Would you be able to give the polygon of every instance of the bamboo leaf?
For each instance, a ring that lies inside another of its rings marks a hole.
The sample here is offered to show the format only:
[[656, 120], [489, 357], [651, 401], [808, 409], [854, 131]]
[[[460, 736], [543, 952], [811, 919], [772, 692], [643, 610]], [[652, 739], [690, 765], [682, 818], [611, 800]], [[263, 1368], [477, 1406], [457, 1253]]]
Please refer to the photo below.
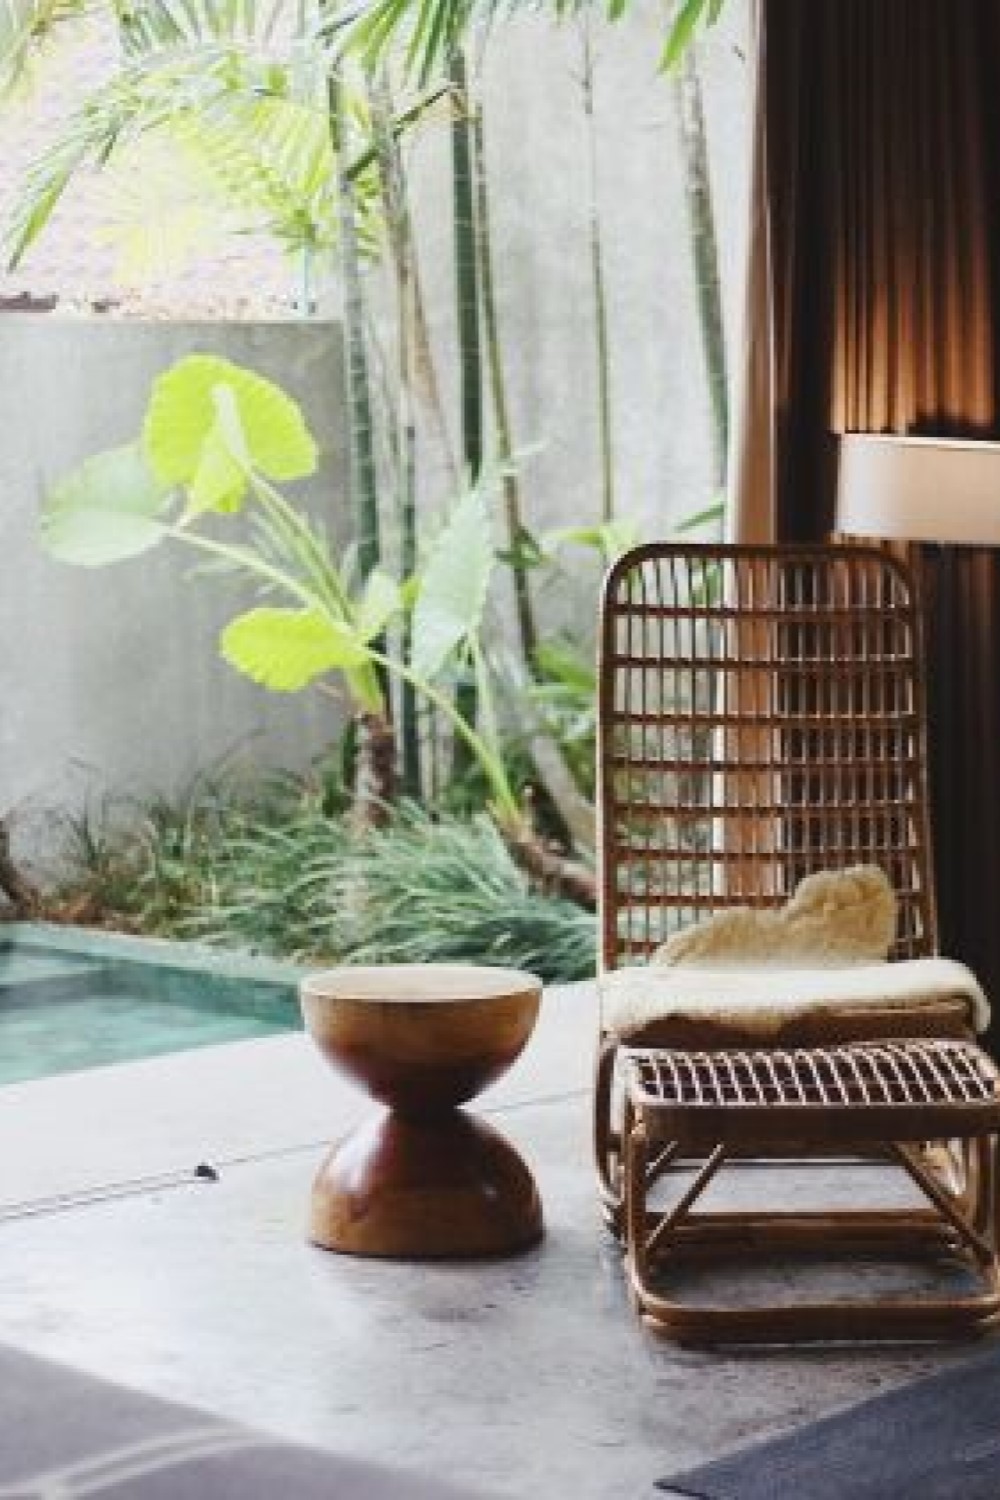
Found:
[[587, 696], [588, 702], [592, 702], [597, 689], [596, 672], [590, 659], [584, 659], [577, 648], [568, 641], [550, 640], [539, 644], [535, 656], [536, 663], [542, 676], [578, 694]]
[[300, 610], [277, 608], [257, 608], [236, 618], [225, 628], [220, 639], [220, 653], [229, 664], [264, 687], [278, 691], [297, 691], [333, 669], [359, 669], [369, 661], [368, 653], [354, 629], [346, 623], [334, 621], [319, 610]]
[[139, 555], [157, 544], [167, 534], [164, 524], [158, 518], [165, 509], [169, 492], [152, 474], [142, 454], [134, 445], [99, 453], [85, 462], [51, 491], [45, 502], [40, 522], [40, 540], [47, 553], [61, 561], [87, 567], [99, 566]]
[[717, 523], [725, 517], [725, 499], [722, 497], [714, 501], [708, 506], [699, 511], [688, 516], [675, 525], [674, 532], [678, 534], [686, 533], [712, 523]]
[[[660, 59], [660, 70], [669, 71], [678, 65], [684, 53], [692, 41], [694, 33], [710, 4], [710, 0], [684, 0], [677, 12]], [[713, 6], [714, 14], [709, 13], [709, 25], [717, 18], [718, 10]]]
[[599, 552], [606, 562], [611, 562], [635, 544], [637, 539], [637, 528], [634, 522], [625, 518], [595, 524], [590, 526], [557, 528], [542, 536], [542, 550], [550, 551], [564, 544], [577, 544]]

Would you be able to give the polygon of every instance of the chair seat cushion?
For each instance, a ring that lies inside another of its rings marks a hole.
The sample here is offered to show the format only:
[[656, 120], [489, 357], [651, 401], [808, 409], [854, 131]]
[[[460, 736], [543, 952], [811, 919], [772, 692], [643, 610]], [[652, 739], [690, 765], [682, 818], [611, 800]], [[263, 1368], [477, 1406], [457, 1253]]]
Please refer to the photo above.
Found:
[[958, 999], [967, 1003], [971, 1022], [978, 1032], [987, 1029], [990, 1015], [988, 1000], [970, 969], [955, 960], [932, 958], [830, 967], [745, 966], [712, 968], [708, 966], [630, 967], [607, 973], [600, 979], [602, 1020], [605, 1029], [625, 1039], [653, 1021], [681, 1018], [736, 1024], [765, 1036], [790, 1020], [823, 1011], [869, 1007], [904, 1009]]

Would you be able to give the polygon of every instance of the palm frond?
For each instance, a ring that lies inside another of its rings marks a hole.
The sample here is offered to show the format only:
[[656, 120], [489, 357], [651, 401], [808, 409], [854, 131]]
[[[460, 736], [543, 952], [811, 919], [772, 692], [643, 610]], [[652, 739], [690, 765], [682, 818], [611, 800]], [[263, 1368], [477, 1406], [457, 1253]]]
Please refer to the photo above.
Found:
[[537, 7], [531, 0], [375, 0], [359, 11], [335, 18], [324, 33], [341, 52], [356, 51], [367, 67], [373, 68], [390, 48], [398, 43], [403, 47], [406, 70], [425, 86], [433, 75], [440, 71], [473, 29], [486, 30], [499, 15]]
[[0, 0], [0, 99], [8, 96], [25, 80], [32, 60], [66, 23], [76, 21], [85, 15], [90, 7], [87, 0]]
[[274, 50], [280, 58], [287, 58], [290, 47], [318, 41], [324, 10], [320, 0], [300, 0], [292, 7], [283, 0], [272, 0], [260, 5], [257, 0], [139, 0], [134, 4], [119, 4], [116, 8], [124, 49], [131, 58], [149, 54], [161, 54], [167, 49], [191, 49], [211, 42], [262, 54]]
[[329, 248], [335, 236], [334, 160], [324, 114], [318, 107], [281, 96], [262, 97], [226, 92], [169, 127], [188, 153], [199, 161], [237, 230], [264, 229], [291, 250]]
[[[295, 98], [292, 62], [262, 62], [243, 53], [237, 56], [215, 40], [134, 56], [111, 81], [91, 94], [25, 176], [6, 230], [8, 261], [15, 268], [46, 226], [70, 182], [82, 169], [106, 166], [114, 155], [128, 157], [143, 138], [159, 137], [161, 150], [151, 150], [142, 165], [150, 177], [140, 192], [126, 188], [109, 217], [124, 242], [141, 246], [144, 234], [140, 211], [145, 198], [153, 221], [165, 226], [169, 205], [183, 202], [192, 244], [209, 208], [230, 232], [265, 232], [277, 238], [289, 252], [330, 247], [336, 235], [336, 170], [324, 108], [320, 100]], [[381, 240], [377, 170], [371, 165], [354, 180], [361, 250], [370, 257], [376, 254]], [[172, 249], [180, 250], [185, 237], [176, 233]], [[124, 160], [119, 177], [136, 166]]]

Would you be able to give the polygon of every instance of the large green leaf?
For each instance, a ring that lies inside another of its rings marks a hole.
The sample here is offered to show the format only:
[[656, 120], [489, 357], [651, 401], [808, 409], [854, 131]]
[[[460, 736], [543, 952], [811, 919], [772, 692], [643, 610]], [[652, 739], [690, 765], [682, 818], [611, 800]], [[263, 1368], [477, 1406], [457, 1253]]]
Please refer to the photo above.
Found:
[[332, 620], [318, 610], [271, 608], [257, 608], [236, 618], [225, 628], [220, 639], [221, 654], [235, 668], [263, 686], [277, 691], [297, 691], [331, 670], [360, 668], [370, 661], [365, 646], [350, 626]]
[[411, 666], [417, 675], [429, 680], [439, 672], [457, 646], [479, 630], [495, 559], [491, 527], [481, 492], [477, 489], [465, 495], [456, 507], [430, 554], [413, 614]]
[[[155, 473], [165, 482], [184, 485], [195, 490], [195, 508], [206, 508], [215, 494], [214, 508], [230, 509], [242, 499], [243, 488], [219, 483], [219, 472], [227, 467], [220, 459], [220, 449], [227, 449], [232, 462], [229, 478], [243, 460], [270, 480], [292, 480], [310, 475], [316, 468], [316, 446], [297, 404], [273, 382], [217, 356], [197, 354], [185, 357], [155, 381], [143, 429], [144, 446]], [[236, 415], [245, 455], [232, 451], [232, 425], [219, 421], [227, 405]]]
[[40, 537], [45, 550], [61, 561], [84, 566], [99, 566], [135, 556], [156, 545], [167, 534], [160, 517], [170, 492], [153, 475], [140, 450], [132, 445], [97, 454], [60, 482], [46, 498], [40, 521]]

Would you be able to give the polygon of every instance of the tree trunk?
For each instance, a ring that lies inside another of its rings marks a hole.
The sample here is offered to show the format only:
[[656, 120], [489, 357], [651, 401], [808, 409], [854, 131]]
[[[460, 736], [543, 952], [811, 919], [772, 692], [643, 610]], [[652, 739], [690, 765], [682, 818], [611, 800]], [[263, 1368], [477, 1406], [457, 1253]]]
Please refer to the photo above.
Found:
[[0, 818], [0, 889], [11, 904], [15, 917], [27, 917], [38, 911], [40, 904], [40, 893], [16, 866], [10, 851], [10, 835], [6, 822]]
[[396, 795], [396, 745], [393, 725], [386, 716], [377, 714], [359, 714], [357, 718], [358, 742], [354, 794], [351, 815], [354, 825], [359, 829], [378, 826], [386, 822]]
[[526, 820], [515, 827], [501, 828], [504, 838], [515, 860], [541, 888], [552, 894], [562, 896], [588, 909], [594, 909], [597, 902], [597, 889], [595, 872], [589, 866], [567, 857], [547, 843]]
[[536, 773], [574, 847], [588, 854], [593, 854], [596, 844], [596, 821], [594, 804], [580, 791], [558, 743], [550, 736], [540, 734], [530, 737], [529, 750]]

